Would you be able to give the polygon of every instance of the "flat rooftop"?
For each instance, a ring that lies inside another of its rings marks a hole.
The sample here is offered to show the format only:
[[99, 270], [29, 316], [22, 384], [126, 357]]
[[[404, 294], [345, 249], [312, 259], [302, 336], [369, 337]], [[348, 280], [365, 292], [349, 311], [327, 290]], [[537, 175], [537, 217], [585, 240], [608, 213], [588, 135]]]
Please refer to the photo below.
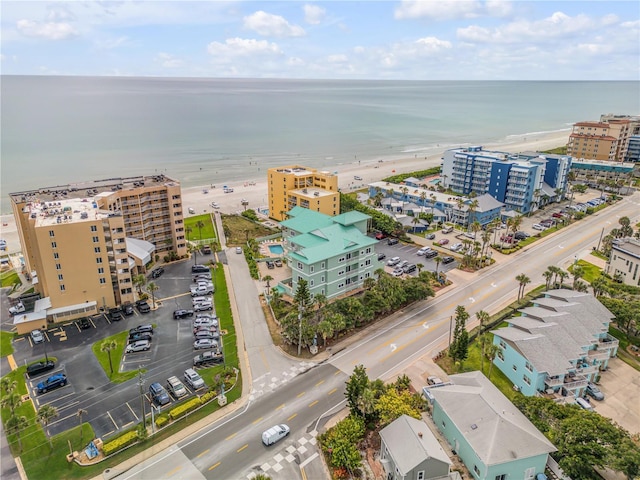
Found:
[[288, 191], [288, 195], [296, 195], [302, 197], [308, 197], [315, 198], [329, 196], [333, 196], [339, 193], [337, 191], [327, 190], [319, 188], [311, 187], [306, 187], [308, 188], [296, 189]]
[[335, 175], [328, 171], [318, 171], [318, 170], [301, 166], [289, 166], [287, 167], [278, 167], [270, 169], [279, 173], [294, 174], [292, 175], [302, 176], [320, 174], [327, 176], [331, 176]]

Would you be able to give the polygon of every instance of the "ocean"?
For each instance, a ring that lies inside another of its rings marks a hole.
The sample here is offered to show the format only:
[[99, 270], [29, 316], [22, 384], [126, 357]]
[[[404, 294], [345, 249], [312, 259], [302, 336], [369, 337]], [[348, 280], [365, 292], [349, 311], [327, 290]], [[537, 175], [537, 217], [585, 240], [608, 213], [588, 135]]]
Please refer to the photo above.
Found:
[[263, 178], [268, 167], [296, 163], [317, 168], [331, 168], [345, 163], [436, 154], [449, 147], [472, 144], [507, 143], [523, 136], [568, 129], [576, 121], [597, 120], [602, 113], [640, 114], [640, 90], [638, 82], [438, 81], [393, 81], [165, 78], [29, 76], [1, 76], [1, 212], [9, 212], [7, 193], [80, 181], [163, 172], [180, 180], [184, 186], [232, 183]]

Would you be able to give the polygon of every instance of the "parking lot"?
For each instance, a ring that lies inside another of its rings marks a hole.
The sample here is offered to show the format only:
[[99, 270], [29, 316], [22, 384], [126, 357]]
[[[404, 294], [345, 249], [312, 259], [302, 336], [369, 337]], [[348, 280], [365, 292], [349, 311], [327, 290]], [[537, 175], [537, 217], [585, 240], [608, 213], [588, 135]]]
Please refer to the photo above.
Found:
[[[149, 416], [152, 403], [148, 393], [149, 385], [155, 381], [165, 386], [168, 377], [174, 375], [182, 380], [185, 369], [193, 367], [193, 357], [205, 350], [194, 350], [193, 317], [177, 320], [173, 320], [173, 311], [181, 308], [192, 309], [192, 301], [189, 289], [192, 278], [190, 261], [165, 266], [165, 273], [152, 281], [160, 288], [155, 292], [156, 299], [160, 299], [155, 310], [143, 315], [137, 311], [117, 322], [111, 322], [105, 313], [90, 318], [88, 329], [81, 329], [78, 322], [68, 322], [45, 331], [45, 342], [34, 345], [29, 335], [14, 341], [14, 357], [18, 365], [27, 364], [46, 356], [57, 359], [55, 369], [33, 378], [27, 378], [27, 388], [36, 410], [45, 404], [50, 404], [58, 409], [59, 416], [48, 425], [49, 433], [54, 435], [78, 425], [81, 416], [83, 422], [90, 422], [97, 437], [105, 438], [140, 421], [142, 412], [139, 381], [137, 377], [120, 384], [112, 384], [96, 358], [89, 349], [96, 341], [143, 324], [151, 324], [155, 326], [150, 350], [124, 354], [121, 358], [113, 359], [115, 368], [122, 372], [143, 369], [147, 371], [142, 375], [145, 411]], [[37, 384], [56, 373], [64, 373], [67, 377], [66, 385], [38, 394]], [[155, 412], [171, 409], [176, 400], [171, 397], [171, 401], [161, 408], [156, 407]], [[198, 261], [208, 261], [207, 256], [198, 255]], [[193, 390], [185, 383], [188, 394], [192, 396]]]
[[[394, 267], [386, 265], [389, 258], [398, 257], [403, 261], [407, 261], [411, 264], [421, 264], [424, 266], [423, 271], [431, 271], [435, 272], [437, 267], [438, 272], [446, 272], [458, 266], [457, 255], [455, 252], [448, 251], [445, 247], [432, 246], [433, 249], [438, 251], [439, 257], [453, 256], [456, 260], [448, 265], [441, 262], [437, 266], [433, 258], [426, 258], [417, 254], [421, 247], [400, 242], [394, 245], [389, 245], [386, 239], [381, 239], [376, 246], [376, 252], [379, 254], [384, 254], [385, 258], [381, 262], [384, 266], [385, 271], [392, 274]], [[405, 275], [417, 276], [419, 272], [417, 268], [414, 272]], [[440, 236], [454, 239], [452, 234], [445, 235], [440, 233]]]

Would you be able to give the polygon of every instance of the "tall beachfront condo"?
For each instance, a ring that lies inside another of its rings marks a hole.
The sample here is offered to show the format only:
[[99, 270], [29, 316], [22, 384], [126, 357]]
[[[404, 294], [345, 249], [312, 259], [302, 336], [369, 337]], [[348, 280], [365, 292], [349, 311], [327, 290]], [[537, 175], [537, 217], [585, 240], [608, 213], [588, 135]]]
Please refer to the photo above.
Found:
[[9, 194], [24, 257], [24, 270], [30, 277], [36, 291], [41, 297], [40, 310], [49, 323], [71, 320], [96, 313], [101, 309], [117, 306], [134, 300], [133, 275], [144, 271], [154, 255], [173, 250], [178, 255], [186, 255], [180, 184], [164, 175], [99, 180]]
[[340, 199], [338, 189], [338, 175], [325, 171], [319, 171], [314, 169], [296, 165], [291, 166], [269, 168], [267, 173], [268, 181], [269, 216], [276, 220], [281, 221], [287, 219], [287, 212], [298, 206], [332, 216], [340, 214]]
[[626, 162], [640, 163], [640, 135], [634, 135], [629, 138], [629, 142], [627, 151], [625, 159], [625, 163]]
[[601, 116], [600, 121], [592, 121], [578, 122], [574, 124], [567, 145], [567, 154], [579, 159], [590, 160], [613, 161], [621, 162], [625, 160], [629, 146], [629, 141], [632, 136], [640, 134], [640, 117], [607, 114]]
[[524, 214], [534, 211], [542, 205], [561, 199], [566, 191], [568, 174], [571, 164], [571, 156], [545, 155], [535, 152], [528, 152], [517, 154], [495, 151], [486, 151], [480, 146], [452, 149], [443, 153], [442, 182], [443, 186], [463, 195], [474, 194], [478, 196], [488, 194], [500, 202], [504, 203], [506, 208]]

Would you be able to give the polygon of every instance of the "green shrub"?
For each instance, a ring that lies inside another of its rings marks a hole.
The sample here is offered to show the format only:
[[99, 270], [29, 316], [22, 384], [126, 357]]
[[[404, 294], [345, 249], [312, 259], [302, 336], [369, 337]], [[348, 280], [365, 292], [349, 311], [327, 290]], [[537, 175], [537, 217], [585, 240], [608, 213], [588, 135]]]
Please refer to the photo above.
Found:
[[241, 215], [244, 217], [254, 221], [258, 221], [259, 219], [257, 215], [253, 209], [249, 209], [247, 210], [242, 212]]
[[106, 457], [138, 441], [138, 434], [137, 430], [132, 430], [108, 442], [103, 445], [103, 452]]
[[217, 394], [215, 391], [211, 391], [204, 394], [200, 397], [201, 403], [204, 404], [208, 402], [217, 396]]
[[156, 426], [160, 428], [167, 424], [169, 422], [169, 418], [167, 414], [161, 414], [161, 415], [155, 418], [155, 422]]
[[177, 419], [201, 406], [202, 402], [199, 397], [196, 397], [170, 410], [169, 414], [170, 418], [174, 420]]

